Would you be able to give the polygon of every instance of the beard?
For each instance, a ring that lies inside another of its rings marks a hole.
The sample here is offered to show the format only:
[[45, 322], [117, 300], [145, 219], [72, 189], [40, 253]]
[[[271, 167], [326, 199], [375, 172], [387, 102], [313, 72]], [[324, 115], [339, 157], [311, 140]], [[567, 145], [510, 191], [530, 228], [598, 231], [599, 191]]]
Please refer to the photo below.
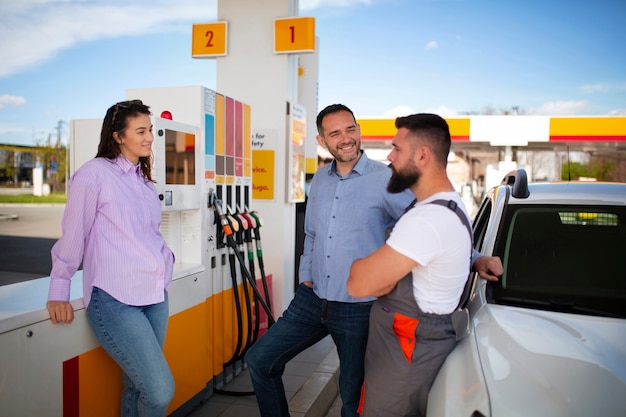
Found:
[[400, 193], [409, 188], [418, 182], [421, 174], [415, 165], [408, 166], [406, 170], [402, 172], [396, 170], [392, 164], [391, 167], [393, 173], [388, 183], [387, 188], [388, 193]]
[[353, 161], [358, 158], [358, 157], [360, 154], [360, 150], [357, 151], [357, 152], [351, 155], [344, 157], [338, 154], [335, 154], [331, 153], [338, 162], [349, 162]]
[[339, 148], [339, 146], [344, 146], [347, 144], [343, 143], [333, 148], [326, 142], [325, 142], [327, 150], [328, 150], [336, 161], [341, 162], [349, 162], [353, 161], [359, 157], [361, 153], [360, 145], [360, 141], [355, 141], [348, 144], [354, 146], [354, 150], [352, 153], [348, 153], [342, 152]]

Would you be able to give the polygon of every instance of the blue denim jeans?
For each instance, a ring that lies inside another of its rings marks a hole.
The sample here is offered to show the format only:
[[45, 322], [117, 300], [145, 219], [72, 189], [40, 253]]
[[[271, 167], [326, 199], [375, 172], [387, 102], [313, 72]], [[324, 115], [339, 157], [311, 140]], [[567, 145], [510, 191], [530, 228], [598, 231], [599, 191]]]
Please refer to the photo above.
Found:
[[98, 341], [106, 351], [122, 369], [124, 390], [122, 394], [121, 417], [161, 417], [166, 415], [166, 411], [174, 393], [174, 380], [162, 350], [164, 342], [169, 314], [168, 307], [168, 295], [166, 291], [164, 302], [146, 306], [130, 306], [120, 302], [101, 289], [94, 287], [87, 310], [87, 317]]
[[372, 303], [351, 303], [331, 302], [318, 298], [312, 289], [300, 284], [293, 300], [283, 314], [267, 332], [253, 344], [246, 354], [246, 360], [260, 411], [261, 417], [289, 417], [288, 405], [282, 380], [282, 374], [286, 363], [301, 352], [330, 334], [337, 347], [340, 365], [339, 388], [342, 404], [341, 417], [358, 417], [357, 413], [364, 373], [364, 361], [370, 313]]

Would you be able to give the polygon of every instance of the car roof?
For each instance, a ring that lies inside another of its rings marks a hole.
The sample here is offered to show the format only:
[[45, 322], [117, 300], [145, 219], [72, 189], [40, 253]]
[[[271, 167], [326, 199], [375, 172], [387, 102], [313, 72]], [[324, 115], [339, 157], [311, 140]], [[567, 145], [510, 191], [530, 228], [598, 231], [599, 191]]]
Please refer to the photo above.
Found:
[[626, 205], [626, 183], [584, 182], [548, 182], [544, 183], [528, 183], [529, 196], [525, 198], [520, 198], [510, 197], [508, 204], [528, 204], [532, 205], [543, 204], [579, 204], [586, 205], [590, 204], [595, 205]]

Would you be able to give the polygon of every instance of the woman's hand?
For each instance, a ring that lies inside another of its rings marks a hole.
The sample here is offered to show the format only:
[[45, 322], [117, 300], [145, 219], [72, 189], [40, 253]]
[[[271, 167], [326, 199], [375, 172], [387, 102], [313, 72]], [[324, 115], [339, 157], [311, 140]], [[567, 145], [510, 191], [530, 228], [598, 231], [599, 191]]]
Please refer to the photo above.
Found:
[[62, 323], [71, 324], [74, 318], [74, 313], [72, 305], [68, 302], [62, 301], [48, 301], [46, 305], [50, 316], [51, 321], [55, 324]]

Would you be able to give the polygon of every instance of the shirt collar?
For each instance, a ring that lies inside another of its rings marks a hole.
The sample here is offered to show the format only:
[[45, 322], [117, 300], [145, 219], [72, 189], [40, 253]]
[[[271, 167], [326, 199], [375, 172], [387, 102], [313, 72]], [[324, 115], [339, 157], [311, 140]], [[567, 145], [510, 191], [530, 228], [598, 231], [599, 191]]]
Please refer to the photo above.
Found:
[[139, 162], [135, 165], [132, 164], [124, 155], [120, 154], [114, 159], [114, 163], [119, 166], [123, 173], [127, 173], [131, 172], [140, 173], [140, 169], [141, 165]]
[[[364, 171], [369, 159], [364, 151], [360, 149], [361, 156], [357, 163], [353, 168], [351, 172], [355, 172], [359, 174], [359, 175], [363, 175]], [[334, 158], [328, 171], [328, 175], [338, 175], [336, 169], [336, 161]]]

